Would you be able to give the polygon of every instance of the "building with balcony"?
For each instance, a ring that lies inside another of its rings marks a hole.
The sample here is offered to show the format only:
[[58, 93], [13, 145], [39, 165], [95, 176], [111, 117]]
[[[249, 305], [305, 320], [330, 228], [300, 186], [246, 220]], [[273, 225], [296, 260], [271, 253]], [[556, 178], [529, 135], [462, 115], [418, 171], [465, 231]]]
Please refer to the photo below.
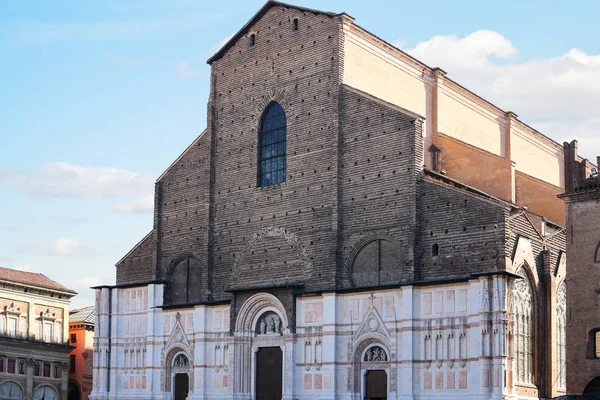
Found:
[[0, 399], [18, 400], [22, 399], [67, 400], [69, 354], [72, 348], [68, 345], [69, 314], [68, 308], [71, 298], [77, 293], [41, 274], [10, 269], [0, 267]]
[[95, 314], [95, 310], [94, 306], [87, 307], [71, 311], [69, 319], [69, 339], [70, 345], [75, 348], [71, 352], [70, 356], [69, 373], [69, 391], [68, 400], [87, 400], [92, 388], [93, 361], [93, 345]]

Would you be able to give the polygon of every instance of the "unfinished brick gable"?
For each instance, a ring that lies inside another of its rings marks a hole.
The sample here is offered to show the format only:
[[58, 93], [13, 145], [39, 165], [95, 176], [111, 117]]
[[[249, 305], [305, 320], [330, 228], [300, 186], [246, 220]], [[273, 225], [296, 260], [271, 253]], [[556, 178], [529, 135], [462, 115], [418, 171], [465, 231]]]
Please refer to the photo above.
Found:
[[[298, 251], [286, 248], [285, 240], [257, 241], [254, 248], [246, 245], [254, 235], [266, 229], [290, 231], [297, 237], [298, 247], [304, 249], [311, 264], [301, 279], [320, 287], [333, 287], [335, 278], [336, 233], [333, 218], [337, 191], [334, 169], [337, 147], [334, 135], [338, 128], [338, 42], [339, 22], [332, 17], [274, 5], [248, 29], [248, 34], [255, 34], [253, 46], [246, 36], [241, 38], [212, 65], [213, 80], [211, 89], [210, 122], [212, 128], [214, 185], [213, 255], [214, 293], [222, 296], [239, 270], [250, 266], [236, 266], [236, 259], [250, 260], [267, 250], [269, 257], [262, 259], [261, 266], [266, 271], [282, 269], [280, 276], [282, 280], [296, 279], [295, 268], [298, 262]], [[283, 106], [287, 120], [287, 180], [282, 184], [257, 188], [257, 159], [258, 127], [262, 112], [272, 100]], [[248, 286], [264, 284], [264, 276], [252, 272], [243, 283]], [[293, 21], [298, 18], [298, 30], [293, 30]]]
[[[388, 104], [343, 85], [341, 90], [342, 124], [340, 182], [340, 205], [342, 242], [340, 279], [343, 287], [353, 284], [361, 286], [360, 282], [352, 282], [351, 275], [356, 272], [353, 255], [371, 240], [383, 238], [393, 244], [389, 251], [400, 257], [394, 262], [395, 268], [377, 279], [383, 284], [413, 279], [413, 247], [415, 223], [415, 209], [416, 181], [420, 171], [417, 155], [422, 152], [421, 123], [419, 119]], [[361, 274], [371, 273], [377, 275], [381, 266], [375, 256], [371, 263]], [[393, 246], [397, 247], [398, 251], [392, 251]], [[386, 252], [380, 252], [383, 258]]]
[[[417, 254], [418, 279], [442, 279], [450, 277], [465, 276], [475, 273], [492, 272], [504, 269], [503, 245], [505, 232], [505, 220], [508, 208], [503, 203], [483, 198], [477, 194], [454, 188], [440, 182], [426, 178], [421, 181], [419, 193], [419, 215], [420, 237]], [[437, 255], [431, 251], [437, 244]]]
[[168, 278], [166, 271], [182, 256], [192, 256], [199, 262], [193, 264], [196, 273], [200, 275], [205, 283], [208, 278], [206, 270], [207, 260], [206, 248], [208, 221], [208, 189], [209, 185], [208, 168], [210, 138], [208, 134], [204, 132], [160, 178], [157, 185], [158, 195], [155, 225], [158, 233], [158, 252], [159, 258], [156, 265], [158, 278], [163, 279]]
[[138, 282], [143, 282], [150, 281], [155, 279], [156, 251], [156, 232], [153, 230], [145, 237], [125, 256], [116, 264], [116, 284]]

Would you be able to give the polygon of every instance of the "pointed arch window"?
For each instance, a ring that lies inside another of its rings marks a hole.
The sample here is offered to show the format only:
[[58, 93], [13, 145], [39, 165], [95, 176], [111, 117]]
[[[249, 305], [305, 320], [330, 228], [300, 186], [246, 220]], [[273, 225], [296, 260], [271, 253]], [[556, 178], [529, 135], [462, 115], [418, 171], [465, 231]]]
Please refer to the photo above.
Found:
[[287, 124], [285, 112], [278, 102], [271, 102], [267, 107], [262, 115], [259, 128], [258, 147], [258, 186], [268, 186], [282, 183], [286, 181], [286, 152]]
[[534, 333], [534, 304], [532, 287], [527, 274], [524, 268], [521, 266], [517, 272], [522, 278], [513, 282], [512, 293], [512, 321], [514, 336], [513, 372], [517, 383], [523, 383], [534, 384], [534, 346], [535, 342]]

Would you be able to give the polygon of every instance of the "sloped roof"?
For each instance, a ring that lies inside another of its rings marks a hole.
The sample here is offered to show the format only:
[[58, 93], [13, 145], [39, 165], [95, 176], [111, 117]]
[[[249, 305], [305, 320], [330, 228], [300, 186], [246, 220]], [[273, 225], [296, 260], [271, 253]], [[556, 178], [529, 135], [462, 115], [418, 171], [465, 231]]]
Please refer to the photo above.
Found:
[[84, 323], [95, 324], [95, 306], [89, 306], [84, 308], [70, 311], [69, 322], [72, 323]]
[[283, 6], [283, 7], [296, 9], [305, 12], [310, 12], [316, 14], [325, 15], [329, 17], [333, 17], [342, 14], [313, 9], [289, 4], [273, 0], [269, 0], [242, 28], [227, 41], [223, 47], [207, 60], [207, 63], [210, 64], [222, 57], [225, 52], [235, 44], [238, 39], [249, 31], [250, 27], [264, 15], [267, 11], [276, 6]]
[[0, 267], [0, 281], [4, 281], [23, 284], [37, 287], [65, 292], [75, 295], [78, 292], [71, 290], [40, 273], [34, 273], [8, 268]]

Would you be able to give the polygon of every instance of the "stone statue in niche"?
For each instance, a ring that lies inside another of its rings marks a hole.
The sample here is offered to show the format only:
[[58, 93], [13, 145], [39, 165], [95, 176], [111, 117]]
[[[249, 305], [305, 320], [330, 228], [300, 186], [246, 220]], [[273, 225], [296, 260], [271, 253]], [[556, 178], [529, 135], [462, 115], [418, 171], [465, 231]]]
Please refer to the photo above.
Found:
[[174, 360], [173, 365], [175, 367], [185, 367], [189, 366], [189, 361], [187, 357], [183, 354], [179, 354]]
[[387, 361], [387, 356], [386, 352], [382, 348], [378, 346], [374, 346], [367, 350], [364, 357], [364, 361], [367, 362], [382, 362]]
[[277, 314], [272, 312], [268, 312], [261, 316], [258, 322], [256, 332], [259, 335], [281, 335], [281, 319]]

